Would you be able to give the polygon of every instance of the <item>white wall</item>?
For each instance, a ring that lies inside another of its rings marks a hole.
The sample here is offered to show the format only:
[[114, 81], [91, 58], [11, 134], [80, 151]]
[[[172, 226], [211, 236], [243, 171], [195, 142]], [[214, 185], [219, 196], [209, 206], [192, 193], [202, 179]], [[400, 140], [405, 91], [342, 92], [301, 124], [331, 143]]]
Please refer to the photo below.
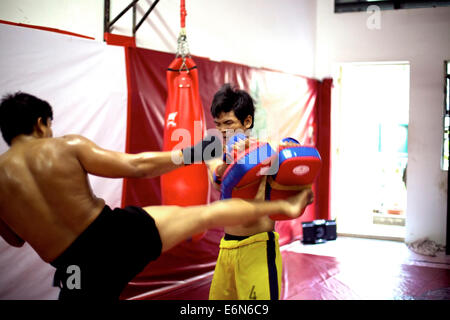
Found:
[[409, 144], [408, 148], [409, 156], [407, 188], [408, 192], [405, 242], [410, 242], [425, 237], [445, 245], [447, 198], [447, 172], [442, 171], [440, 167], [441, 146], [443, 134], [444, 60], [450, 60], [450, 7], [385, 11], [381, 11], [380, 29], [369, 29], [366, 21], [372, 16], [366, 12], [334, 14], [334, 0], [321, 0], [317, 2], [316, 77], [335, 76], [333, 71], [338, 64], [344, 62], [409, 61], [411, 69], [410, 82], [410, 105]]
[[19, 23], [42, 26], [64, 30], [92, 37], [97, 39], [103, 39], [103, 0], [38, 0], [0, 0], [0, 20], [4, 20]]
[[[80, 134], [90, 139], [103, 148], [124, 152], [126, 136], [127, 86], [124, 50], [116, 46], [107, 46], [102, 43], [80, 38], [45, 31], [0, 24], [0, 42], [3, 47], [0, 51], [0, 97], [20, 90], [34, 95], [49, 102], [53, 109], [53, 131], [55, 138], [68, 134]], [[55, 269], [40, 258], [28, 243], [21, 248], [15, 248], [9, 245], [0, 236], [0, 299], [56, 299], [60, 290], [51, 286]], [[89, 175], [89, 179], [94, 193], [112, 207], [120, 206], [121, 202], [122, 179], [110, 179]], [[6, 143], [0, 137], [0, 155], [8, 150]]]
[[[314, 75], [316, 1], [306, 0], [225, 0], [186, 0], [187, 15], [186, 20], [186, 27], [189, 45], [193, 55], [206, 57], [219, 61], [224, 60], [259, 67], [264, 67], [309, 76]], [[46, 26], [65, 30], [93, 37], [99, 41], [103, 41], [103, 0], [0, 0], [0, 19], [21, 23]], [[180, 0], [161, 0], [139, 29], [136, 36], [138, 46], [156, 50], [175, 53], [180, 26]], [[118, 21], [112, 33], [131, 35], [131, 10]], [[132, 0], [111, 0], [111, 20], [124, 8], [129, 4]], [[137, 22], [148, 9], [153, 1], [141, 0], [138, 3]]]

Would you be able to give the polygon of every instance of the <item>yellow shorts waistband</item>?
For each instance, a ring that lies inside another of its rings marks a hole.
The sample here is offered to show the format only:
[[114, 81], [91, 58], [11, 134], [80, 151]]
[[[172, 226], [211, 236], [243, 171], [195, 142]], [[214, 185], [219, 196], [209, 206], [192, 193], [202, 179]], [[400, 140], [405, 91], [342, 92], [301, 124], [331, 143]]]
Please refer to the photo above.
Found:
[[269, 232], [263, 232], [250, 236], [247, 238], [243, 240], [226, 240], [222, 237], [220, 244], [220, 249], [231, 249], [238, 248], [244, 246], [250, 245], [257, 242], [267, 241], [272, 237], [271, 234], [273, 234], [273, 237], [275, 241], [279, 241], [279, 235], [277, 232], [271, 231]]

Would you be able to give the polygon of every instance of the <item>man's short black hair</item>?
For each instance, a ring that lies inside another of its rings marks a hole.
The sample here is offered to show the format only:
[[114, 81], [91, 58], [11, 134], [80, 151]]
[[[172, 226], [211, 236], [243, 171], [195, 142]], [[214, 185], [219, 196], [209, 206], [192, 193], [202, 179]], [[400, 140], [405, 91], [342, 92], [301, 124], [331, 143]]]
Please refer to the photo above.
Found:
[[252, 119], [252, 123], [250, 128], [253, 128], [254, 121], [254, 117], [255, 109], [253, 100], [249, 94], [245, 91], [232, 86], [228, 83], [226, 83], [218, 90], [214, 96], [211, 107], [211, 113], [214, 118], [216, 118], [223, 112], [227, 113], [233, 110], [236, 116], [240, 121], [243, 124], [248, 115], [251, 115]]
[[28, 135], [32, 133], [37, 122], [38, 118], [42, 118], [45, 124], [48, 124], [48, 118], [53, 119], [53, 112], [49, 103], [34, 96], [23, 92], [15, 92], [17, 93], [5, 95], [1, 101], [0, 106], [0, 128], [4, 139], [10, 147], [12, 139], [21, 134], [24, 134]]

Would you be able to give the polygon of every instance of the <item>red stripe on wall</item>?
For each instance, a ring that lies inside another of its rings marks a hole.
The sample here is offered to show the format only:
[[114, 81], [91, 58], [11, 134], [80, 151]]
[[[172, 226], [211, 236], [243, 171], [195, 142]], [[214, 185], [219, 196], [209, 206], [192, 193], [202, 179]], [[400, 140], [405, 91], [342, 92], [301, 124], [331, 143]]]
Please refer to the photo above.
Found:
[[63, 34], [73, 36], [84, 38], [92, 40], [95, 40], [95, 38], [75, 33], [63, 30], [52, 28], [41, 26], [32, 25], [19, 23], [9, 22], [11, 21], [0, 20], [0, 23], [17, 26], [22, 27], [37, 29], [47, 31]]
[[136, 47], [136, 42], [134, 37], [125, 36], [123, 35], [119, 35], [108, 33], [104, 33], [104, 38], [107, 44], [111, 45], [115, 45], [129, 47]]

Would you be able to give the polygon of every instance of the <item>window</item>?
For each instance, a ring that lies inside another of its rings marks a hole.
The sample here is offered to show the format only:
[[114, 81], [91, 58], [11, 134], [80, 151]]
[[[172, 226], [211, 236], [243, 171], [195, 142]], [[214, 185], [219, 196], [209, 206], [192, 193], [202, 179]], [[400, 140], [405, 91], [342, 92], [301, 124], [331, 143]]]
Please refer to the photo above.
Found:
[[441, 164], [443, 170], [448, 170], [449, 160], [449, 142], [450, 144], [449, 136], [450, 114], [450, 61], [445, 62], [445, 89], [444, 124], [444, 130], [442, 154]]
[[419, 0], [354, 0], [335, 0], [335, 12], [338, 13], [348, 12], [367, 11], [368, 6], [372, 5], [376, 5], [382, 10], [408, 9], [415, 8], [425, 8], [445, 6], [450, 6], [450, 1], [446, 0], [431, 1]]

